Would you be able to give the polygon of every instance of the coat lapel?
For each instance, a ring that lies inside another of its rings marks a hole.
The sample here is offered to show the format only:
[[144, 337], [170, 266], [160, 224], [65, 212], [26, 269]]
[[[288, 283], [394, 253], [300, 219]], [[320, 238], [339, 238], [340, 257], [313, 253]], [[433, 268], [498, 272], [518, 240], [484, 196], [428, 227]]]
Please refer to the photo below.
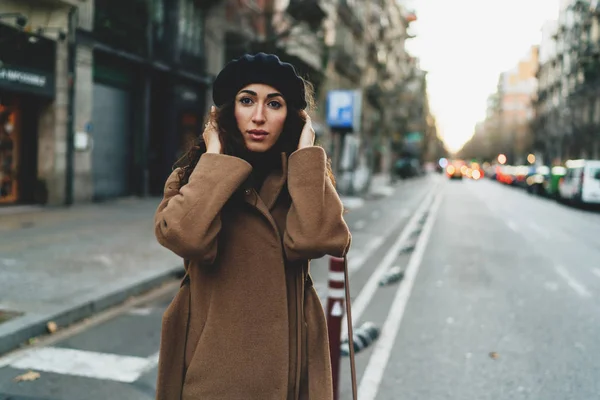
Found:
[[276, 202], [287, 179], [287, 156], [285, 153], [281, 153], [281, 169], [273, 171], [266, 179], [262, 186], [259, 196], [268, 210], [271, 211], [275, 205]]

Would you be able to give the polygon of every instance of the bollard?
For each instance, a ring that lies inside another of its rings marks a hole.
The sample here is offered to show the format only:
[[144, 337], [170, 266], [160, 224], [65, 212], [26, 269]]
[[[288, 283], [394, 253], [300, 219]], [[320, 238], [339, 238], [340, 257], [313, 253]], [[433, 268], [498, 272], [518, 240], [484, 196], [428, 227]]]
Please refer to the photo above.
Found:
[[332, 379], [334, 395], [334, 400], [337, 400], [339, 396], [338, 392], [340, 365], [341, 328], [344, 311], [345, 288], [344, 285], [344, 258], [330, 257], [327, 306], [326, 310], [332, 373]]
[[384, 286], [390, 284], [395, 283], [403, 279], [404, 275], [404, 273], [400, 267], [398, 266], [394, 266], [388, 270], [382, 278], [379, 283], [379, 286]]
[[[355, 330], [352, 340], [352, 345], [356, 354], [371, 345], [379, 336], [380, 332], [379, 328], [374, 324], [370, 322], [366, 322], [361, 326]], [[348, 356], [350, 352], [349, 347], [351, 344], [348, 339], [349, 338], [344, 338], [341, 344], [341, 356]]]

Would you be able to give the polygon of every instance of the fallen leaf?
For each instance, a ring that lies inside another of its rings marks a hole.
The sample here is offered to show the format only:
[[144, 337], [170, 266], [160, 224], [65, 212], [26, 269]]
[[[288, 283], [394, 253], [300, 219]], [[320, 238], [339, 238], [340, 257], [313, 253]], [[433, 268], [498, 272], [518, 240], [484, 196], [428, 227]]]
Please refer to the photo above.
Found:
[[489, 354], [490, 358], [494, 359], [498, 359], [499, 358], [499, 354], [496, 352], [490, 352]]
[[57, 331], [58, 327], [56, 323], [52, 321], [51, 321], [47, 323], [47, 329], [49, 333], [55, 333]]
[[31, 381], [32, 381], [36, 380], [40, 378], [40, 374], [37, 372], [33, 371], [29, 371], [24, 374], [18, 376], [14, 378], [14, 382]]

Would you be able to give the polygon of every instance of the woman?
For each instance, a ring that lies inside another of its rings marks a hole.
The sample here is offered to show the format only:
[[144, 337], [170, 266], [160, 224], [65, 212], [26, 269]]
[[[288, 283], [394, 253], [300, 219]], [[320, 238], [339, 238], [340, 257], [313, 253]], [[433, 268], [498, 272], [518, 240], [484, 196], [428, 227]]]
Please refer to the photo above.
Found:
[[155, 217], [156, 235], [160, 243], [184, 259], [186, 276], [178, 293], [164, 314], [158, 378], [157, 398], [163, 400], [185, 399], [266, 400], [299, 399], [325, 400], [333, 397], [327, 331], [323, 311], [309, 274], [309, 260], [328, 254], [343, 257], [350, 247], [350, 233], [342, 216], [343, 206], [334, 188], [324, 149], [314, 146], [314, 131], [305, 109], [310, 102], [309, 85], [297, 75], [292, 65], [280, 61], [276, 56], [260, 53], [229, 62], [216, 78], [213, 89], [214, 107], [203, 135], [167, 180], [163, 198]]

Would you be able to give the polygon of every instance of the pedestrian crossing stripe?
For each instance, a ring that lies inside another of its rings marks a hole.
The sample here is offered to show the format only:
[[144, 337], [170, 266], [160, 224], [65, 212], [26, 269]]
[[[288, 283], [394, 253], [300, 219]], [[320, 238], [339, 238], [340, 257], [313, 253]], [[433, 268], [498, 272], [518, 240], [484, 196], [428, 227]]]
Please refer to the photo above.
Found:
[[43, 347], [29, 349], [21, 353], [16, 357], [12, 357], [4, 364], [0, 359], [0, 364], [17, 369], [30, 370], [83, 377], [127, 383], [135, 382], [145, 373], [158, 365], [158, 353], [145, 357], [128, 356], [56, 347]]

